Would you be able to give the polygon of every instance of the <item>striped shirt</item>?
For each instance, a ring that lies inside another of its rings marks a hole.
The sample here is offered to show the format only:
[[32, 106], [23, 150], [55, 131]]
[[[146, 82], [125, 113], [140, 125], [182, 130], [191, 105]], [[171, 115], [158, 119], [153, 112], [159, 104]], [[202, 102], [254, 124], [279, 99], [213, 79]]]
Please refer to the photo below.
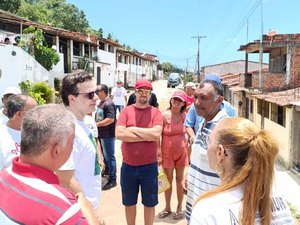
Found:
[[10, 225], [11, 224], [45, 224], [82, 225], [86, 225], [87, 221], [83, 216], [74, 194], [59, 185], [59, 181], [57, 177], [53, 172], [46, 169], [29, 164], [25, 164], [18, 161], [19, 157], [13, 158], [13, 165], [0, 173], [0, 224]]
[[215, 187], [219, 185], [220, 181], [219, 177], [209, 166], [207, 154], [207, 141], [210, 134], [219, 121], [224, 118], [228, 117], [227, 113], [221, 110], [217, 114], [211, 121], [206, 122], [203, 120], [200, 125], [200, 129], [197, 132], [195, 141], [192, 147], [191, 161], [187, 178], [187, 191], [186, 214], [186, 218], [189, 222], [192, 210], [194, 202], [199, 195], [206, 191], [210, 190]]

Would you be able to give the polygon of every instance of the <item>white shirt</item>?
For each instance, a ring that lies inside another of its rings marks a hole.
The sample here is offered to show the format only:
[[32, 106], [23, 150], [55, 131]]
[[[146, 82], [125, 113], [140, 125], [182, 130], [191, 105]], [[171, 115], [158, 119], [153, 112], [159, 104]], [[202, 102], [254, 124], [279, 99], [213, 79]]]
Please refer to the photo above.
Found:
[[123, 87], [114, 87], [112, 90], [111, 94], [113, 95], [113, 101], [115, 105], [118, 105], [125, 106], [126, 102], [125, 101], [125, 97], [127, 94], [126, 89]]
[[209, 165], [207, 154], [207, 139], [210, 134], [219, 121], [224, 118], [228, 116], [226, 112], [220, 110], [217, 114], [211, 121], [205, 122], [204, 120], [200, 123], [199, 127], [194, 144], [192, 145], [191, 160], [187, 177], [187, 188], [186, 211], [186, 219], [189, 221], [192, 210], [192, 207], [197, 197], [204, 192], [212, 189], [219, 185], [220, 179], [216, 172], [211, 169]]
[[10, 166], [13, 158], [20, 155], [20, 149], [21, 135], [21, 131], [10, 128], [5, 124], [4, 125], [0, 125], [0, 143], [1, 147], [0, 156], [0, 171]]
[[9, 118], [5, 115], [3, 113], [4, 108], [1, 108], [0, 111], [0, 125], [5, 124], [7, 123], [5, 122], [7, 122]]
[[[239, 215], [242, 205], [243, 189], [242, 185], [229, 190], [225, 192], [220, 193], [214, 196], [201, 200], [194, 206], [191, 217], [190, 221], [190, 225], [228, 225], [239, 224]], [[288, 205], [282, 196], [278, 194], [273, 190], [272, 205], [272, 216], [271, 225], [283, 224], [288, 225], [293, 225], [293, 219]], [[260, 225], [258, 214], [255, 221], [255, 225]]]
[[93, 135], [83, 121], [77, 120], [75, 124], [75, 136], [72, 153], [69, 159], [59, 170], [74, 170], [76, 179], [79, 183], [82, 188], [84, 193], [87, 198], [92, 204], [95, 209], [99, 203], [101, 188], [101, 173], [100, 168], [96, 154], [96, 143], [93, 142]]

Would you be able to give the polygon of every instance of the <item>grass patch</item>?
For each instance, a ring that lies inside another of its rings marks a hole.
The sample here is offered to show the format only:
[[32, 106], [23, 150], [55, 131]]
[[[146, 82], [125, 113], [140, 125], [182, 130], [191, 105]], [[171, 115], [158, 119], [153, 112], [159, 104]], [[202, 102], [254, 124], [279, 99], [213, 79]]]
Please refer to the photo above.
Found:
[[296, 219], [299, 224], [300, 222], [300, 213], [298, 208], [294, 206], [289, 203], [288, 204], [289, 206], [292, 214], [295, 219]]

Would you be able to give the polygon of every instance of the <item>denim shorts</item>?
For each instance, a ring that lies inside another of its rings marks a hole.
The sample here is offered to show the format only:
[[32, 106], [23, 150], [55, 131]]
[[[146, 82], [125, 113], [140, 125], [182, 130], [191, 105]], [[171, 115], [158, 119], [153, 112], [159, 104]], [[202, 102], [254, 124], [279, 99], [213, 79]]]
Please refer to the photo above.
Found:
[[147, 207], [155, 207], [158, 203], [158, 182], [157, 184], [158, 171], [157, 162], [149, 164], [140, 166], [131, 166], [125, 163], [122, 164], [121, 171], [121, 179], [122, 199], [123, 205], [128, 206], [136, 205], [140, 186], [141, 188], [142, 204]]

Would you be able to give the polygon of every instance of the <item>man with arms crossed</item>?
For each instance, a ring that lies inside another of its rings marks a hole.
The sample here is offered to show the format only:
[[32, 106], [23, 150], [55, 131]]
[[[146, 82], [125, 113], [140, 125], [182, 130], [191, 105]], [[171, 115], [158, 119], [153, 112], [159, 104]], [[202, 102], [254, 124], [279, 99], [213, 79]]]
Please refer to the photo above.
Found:
[[149, 105], [149, 100], [152, 89], [152, 84], [146, 80], [140, 80], [136, 82], [134, 90], [136, 97], [136, 103], [126, 107], [122, 110], [119, 116], [116, 129], [116, 137], [122, 141], [122, 147], [123, 161], [121, 169], [121, 177], [122, 201], [125, 206], [126, 219], [128, 225], [135, 225], [136, 213], [136, 207], [139, 189], [141, 187], [142, 202], [144, 206], [144, 225], [152, 225], [153, 223], [155, 211], [155, 207], [158, 203], [158, 189], [157, 178], [158, 174], [157, 163], [157, 147], [156, 140], [161, 136], [163, 122], [161, 113], [158, 109]]

